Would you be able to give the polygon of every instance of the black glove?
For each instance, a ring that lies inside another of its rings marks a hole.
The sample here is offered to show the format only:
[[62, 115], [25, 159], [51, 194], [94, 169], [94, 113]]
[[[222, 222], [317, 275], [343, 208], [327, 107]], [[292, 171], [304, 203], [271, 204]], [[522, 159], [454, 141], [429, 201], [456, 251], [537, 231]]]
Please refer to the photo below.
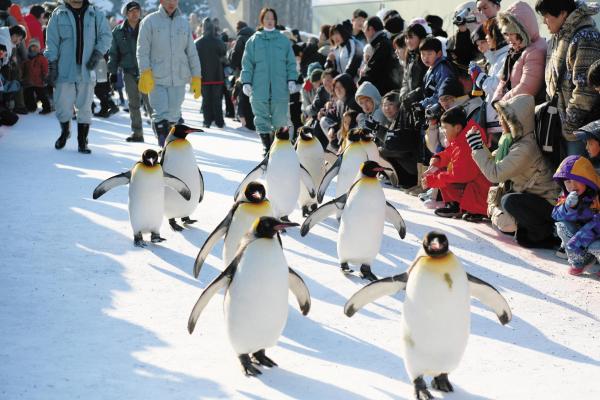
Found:
[[481, 135], [479, 131], [473, 131], [469, 133], [467, 133], [466, 138], [468, 144], [471, 148], [472, 150], [476, 150], [483, 149], [483, 141]]
[[48, 74], [46, 80], [47, 84], [50, 86], [54, 86], [58, 76], [58, 61], [53, 61], [49, 63], [48, 68]]
[[110, 73], [109, 75], [109, 79], [112, 85], [116, 84], [118, 79], [118, 75], [113, 73]]
[[371, 118], [367, 118], [365, 121], [365, 128], [366, 128], [373, 132], [378, 130], [379, 126], [379, 123], [375, 120]]
[[85, 65], [88, 70], [94, 70], [96, 67], [99, 61], [103, 56], [98, 50], [94, 50]]

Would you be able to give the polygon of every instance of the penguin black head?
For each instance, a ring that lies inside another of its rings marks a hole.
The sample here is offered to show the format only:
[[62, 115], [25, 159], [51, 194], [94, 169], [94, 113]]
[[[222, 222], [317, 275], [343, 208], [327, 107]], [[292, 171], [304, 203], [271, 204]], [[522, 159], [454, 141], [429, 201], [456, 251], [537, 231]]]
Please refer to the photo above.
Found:
[[174, 136], [180, 139], [185, 139], [186, 137], [189, 133], [198, 132], [204, 132], [202, 129], [198, 128], [193, 128], [183, 124], [176, 124], [171, 128], [171, 132]]
[[312, 128], [308, 127], [300, 127], [298, 131], [301, 140], [309, 141], [313, 139], [314, 137]]
[[383, 172], [390, 169], [380, 166], [377, 162], [369, 160], [364, 162], [363, 162], [361, 166], [361, 170], [362, 174], [366, 176], [371, 178], [375, 178], [376, 177], [378, 173]]
[[369, 132], [363, 129], [361, 129], [362, 133], [361, 137], [361, 141], [366, 142], [370, 142], [374, 140], [374, 136]]
[[158, 154], [155, 150], [149, 149], [148, 149], [143, 152], [142, 157], [142, 161], [144, 165], [151, 167], [157, 164], [159, 158]]
[[254, 227], [255, 236], [259, 238], [272, 238], [276, 233], [289, 227], [295, 227], [300, 225], [298, 223], [290, 222], [286, 222], [276, 218], [264, 216], [258, 219], [255, 223], [255, 229]]
[[264, 200], [266, 195], [266, 191], [264, 185], [256, 181], [251, 181], [246, 187], [244, 194], [247, 200], [252, 203], [258, 203]]
[[440, 232], [435, 231], [431, 231], [424, 236], [423, 243], [423, 247], [427, 255], [433, 257], [439, 257], [443, 256], [447, 254], [449, 250], [449, 244], [446, 235]]
[[290, 139], [289, 128], [287, 127], [282, 127], [278, 129], [275, 134], [276, 138], [280, 140], [288, 140]]
[[357, 128], [355, 128], [350, 130], [348, 136], [348, 140], [351, 142], [357, 142], [361, 140], [361, 134], [362, 136], [361, 129]]

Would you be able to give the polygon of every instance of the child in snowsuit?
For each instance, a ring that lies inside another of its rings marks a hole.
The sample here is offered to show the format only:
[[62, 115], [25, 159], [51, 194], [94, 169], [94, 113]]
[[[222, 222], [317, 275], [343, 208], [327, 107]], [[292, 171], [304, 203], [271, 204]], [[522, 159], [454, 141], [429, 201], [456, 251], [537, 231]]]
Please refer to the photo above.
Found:
[[473, 128], [478, 130], [485, 136], [483, 129], [472, 119], [467, 122], [467, 117], [462, 107], [456, 107], [447, 111], [442, 115], [441, 122], [449, 144], [446, 149], [433, 155], [430, 162], [430, 169], [423, 175], [423, 185], [432, 188], [439, 188], [446, 206], [435, 210], [435, 214], [442, 217], [451, 218], [461, 217], [469, 222], [479, 222], [486, 218], [487, 210], [487, 196], [490, 184], [471, 157], [471, 150], [466, 139], [466, 133]]
[[24, 70], [25, 74], [24, 87], [25, 85], [24, 94], [26, 106], [29, 112], [36, 112], [38, 100], [42, 103], [42, 109], [39, 114], [47, 114], [52, 111], [45, 82], [48, 74], [48, 61], [40, 52], [40, 42], [36, 39], [31, 39], [29, 45], [28, 60], [24, 62]]
[[600, 187], [600, 179], [589, 160], [579, 155], [575, 155], [564, 158], [553, 177], [562, 188], [562, 193], [552, 213], [552, 217], [556, 222], [557, 232], [562, 241], [566, 251], [570, 267], [569, 273], [573, 275], [580, 275], [586, 267], [593, 265], [600, 253], [600, 202], [598, 196], [598, 191]]

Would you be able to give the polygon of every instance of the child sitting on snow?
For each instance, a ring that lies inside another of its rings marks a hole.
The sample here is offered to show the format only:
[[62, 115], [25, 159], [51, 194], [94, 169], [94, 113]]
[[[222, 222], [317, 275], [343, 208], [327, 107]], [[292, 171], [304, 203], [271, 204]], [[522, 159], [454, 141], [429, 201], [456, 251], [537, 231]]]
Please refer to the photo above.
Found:
[[382, 125], [384, 125], [388, 122], [383, 113], [380, 107], [381, 101], [381, 95], [376, 87], [370, 81], [364, 81], [358, 88], [355, 95], [356, 103], [359, 105], [363, 112], [358, 114], [357, 121], [358, 127], [368, 129], [372, 135], [377, 139], [377, 144], [382, 145], [385, 135], [385, 131]]
[[481, 222], [487, 215], [487, 196], [490, 184], [471, 157], [471, 150], [466, 139], [466, 133], [473, 128], [481, 132], [485, 140], [484, 130], [473, 120], [467, 121], [467, 115], [461, 107], [455, 107], [445, 112], [441, 118], [441, 123], [448, 142], [447, 148], [433, 155], [430, 161], [430, 167], [424, 174], [422, 179], [424, 187], [439, 188], [446, 206], [435, 210], [435, 214], [442, 217], [451, 218], [461, 217], [469, 222]]
[[562, 241], [566, 251], [570, 267], [569, 273], [573, 275], [580, 275], [586, 267], [593, 265], [600, 254], [600, 204], [598, 196], [598, 191], [600, 187], [600, 179], [589, 160], [579, 155], [568, 156], [563, 160], [554, 175], [554, 178], [564, 190], [552, 212], [552, 217], [556, 221], [557, 232]]

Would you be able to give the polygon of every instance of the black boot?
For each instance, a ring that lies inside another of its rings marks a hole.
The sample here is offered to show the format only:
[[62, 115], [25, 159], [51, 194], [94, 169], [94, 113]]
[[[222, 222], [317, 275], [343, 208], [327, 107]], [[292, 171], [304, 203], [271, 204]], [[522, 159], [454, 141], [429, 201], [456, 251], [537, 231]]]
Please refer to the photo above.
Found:
[[90, 154], [91, 152], [87, 145], [88, 143], [88, 136], [90, 124], [80, 123], [78, 123], [78, 152], [85, 154]]
[[67, 140], [70, 136], [70, 121], [66, 121], [68, 122], [62, 122], [60, 123], [61, 127], [61, 133], [58, 139], [56, 140], [55, 144], [55, 148], [58, 150], [63, 149], [66, 144]]
[[162, 120], [160, 121], [155, 123], [155, 126], [158, 140], [158, 144], [160, 147], [164, 147], [165, 141], [168, 135], [169, 131], [169, 122], [166, 120]]
[[261, 133], [259, 134], [263, 147], [263, 156], [267, 156], [269, 152], [272, 142], [271, 134], [267, 133]]

